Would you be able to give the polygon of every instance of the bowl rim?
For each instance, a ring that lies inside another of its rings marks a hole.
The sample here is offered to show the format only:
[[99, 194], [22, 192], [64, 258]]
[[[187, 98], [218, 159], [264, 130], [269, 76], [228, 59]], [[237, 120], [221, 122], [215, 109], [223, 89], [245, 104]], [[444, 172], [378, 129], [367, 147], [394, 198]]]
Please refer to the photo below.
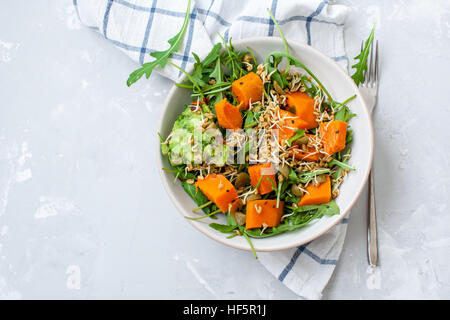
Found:
[[[368, 116], [370, 151], [368, 169], [363, 178], [361, 187], [356, 193], [345, 212], [341, 212], [335, 221], [318, 233], [298, 242], [279, 246], [275, 248], [255, 248], [255, 252], [274, 252], [294, 248], [308, 243], [320, 237], [329, 231], [339, 223], [351, 210], [360, 196], [368, 180], [373, 164], [374, 142], [373, 124], [371, 114], [364, 99], [358, 87], [350, 76], [337, 62], [321, 51], [307, 44], [303, 43], [287, 38], [288, 44], [294, 44], [312, 51], [335, 65], [337, 70], [350, 82], [350, 84], [361, 99], [363, 107]], [[164, 187], [171, 201], [175, 206], [180, 214], [184, 217], [183, 211], [185, 211], [171, 191], [163, 176], [162, 163], [162, 155], [160, 149], [160, 141], [158, 135], [156, 144], [157, 150], [156, 154], [158, 171]], [[243, 246], [227, 241], [226, 237], [221, 237], [213, 233], [209, 233], [200, 228], [200, 224], [196, 221], [186, 219], [189, 223], [206, 236], [220, 243], [233, 248], [248, 251], [253, 250], [248, 246]], [[250, 37], [234, 40], [232, 45], [239, 45], [250, 41], [277, 42], [282, 42], [282, 38], [274, 36], [260, 36], [256, 37]], [[162, 127], [162, 123], [167, 105], [176, 91], [180, 89], [174, 83], [166, 96], [163, 104], [163, 108], [160, 112], [157, 124], [157, 129], [159, 133]], [[186, 76], [184, 73], [174, 82], [180, 82], [185, 80]], [[193, 70], [192, 64], [186, 71], [189, 73]]]

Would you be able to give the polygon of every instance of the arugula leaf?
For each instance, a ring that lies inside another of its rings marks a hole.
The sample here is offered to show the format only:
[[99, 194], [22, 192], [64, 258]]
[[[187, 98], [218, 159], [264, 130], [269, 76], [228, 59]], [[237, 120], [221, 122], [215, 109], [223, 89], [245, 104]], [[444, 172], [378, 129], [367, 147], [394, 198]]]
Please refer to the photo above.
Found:
[[225, 233], [229, 233], [235, 230], [238, 226], [236, 225], [227, 225], [215, 223], [212, 223], [208, 225], [210, 226], [210, 227], [220, 232]]
[[[195, 185], [194, 184], [190, 184], [185, 181], [182, 181], [181, 183], [184, 189], [195, 202], [196, 204], [200, 206], [208, 202], [209, 202], [209, 200], [200, 190], [196, 189]], [[210, 207], [206, 207], [201, 209], [207, 214], [211, 213], [212, 212]]]
[[192, 52], [192, 53], [197, 62], [194, 65], [194, 69], [191, 75], [192, 79], [201, 87], [207, 86], [207, 82], [210, 80], [208, 75], [211, 71], [210, 65], [217, 60], [220, 56], [220, 52], [222, 45], [218, 42], [212, 49], [208, 55], [201, 61], [196, 53]]
[[227, 220], [227, 224], [231, 226], [238, 226], [238, 225], [234, 217], [229, 213], [227, 213], [226, 216]]
[[[223, 75], [221, 67], [221, 61], [220, 56], [218, 56], [216, 61], [216, 65], [213, 71], [213, 72], [210, 73], [210, 77], [215, 79], [216, 83], [216, 84], [221, 85], [219, 84], [223, 83]], [[223, 98], [223, 93], [221, 92], [225, 89], [220, 90], [222, 91], [217, 92], [210, 92], [209, 95], [211, 95], [216, 98], [216, 101], [221, 101]]]
[[338, 159], [333, 159], [333, 160], [329, 162], [328, 166], [331, 167], [333, 167], [335, 165], [341, 167], [341, 168], [354, 171], [355, 169], [355, 168], [350, 166], [346, 163], [336, 160]]
[[299, 176], [299, 182], [304, 183], [304, 184], [308, 183], [312, 180], [317, 176], [322, 174], [326, 174], [330, 172], [330, 169], [319, 169], [315, 171], [310, 171], [302, 173]]
[[266, 57], [265, 64], [266, 64], [270, 65], [271, 61], [272, 58], [274, 62], [277, 59], [285, 57], [290, 60], [293, 65], [297, 67], [301, 68], [307, 72], [321, 88], [325, 93], [330, 100], [333, 100], [330, 93], [326, 90], [325, 86], [322, 83], [309, 68], [306, 67], [301, 61], [289, 54], [285, 52], [272, 52]]
[[205, 57], [201, 63], [204, 67], [208, 67], [208, 66], [219, 58], [220, 54], [220, 50], [222, 49], [222, 45], [221, 43], [217, 43], [212, 49], [209, 54]]
[[286, 197], [285, 195], [284, 201], [287, 203], [293, 203], [297, 204], [300, 200], [300, 197], [295, 196], [287, 192], [286, 193]]
[[258, 123], [261, 112], [255, 111], [251, 111], [249, 110], [245, 112], [246, 116], [245, 115], [244, 129], [248, 129], [253, 127], [257, 125]]
[[353, 141], [353, 130], [347, 130], [347, 132], [345, 144], [348, 145]]
[[[333, 160], [339, 161], [340, 165], [335, 164], [337, 165], [337, 168], [332, 174], [332, 176], [334, 180], [338, 180], [342, 175], [344, 169], [348, 169], [345, 167], [347, 166], [355, 170], [350, 166], [349, 165], [349, 157], [344, 155], [345, 156], [341, 156], [342, 151], [335, 154], [334, 157], [337, 157]], [[351, 149], [349, 147], [346, 152], [349, 154], [351, 153]], [[337, 184], [332, 184], [335, 185], [339, 185]], [[332, 185], [332, 189], [333, 191], [333, 187]]]
[[345, 105], [343, 105], [335, 114], [334, 120], [338, 120], [348, 122], [351, 118], [356, 116], [356, 114], [352, 113], [349, 108]]
[[288, 176], [288, 180], [292, 183], [298, 183], [299, 178], [298, 177], [295, 171], [291, 168], [290, 167], [290, 171]]
[[200, 87], [202, 87], [207, 84], [206, 83], [203, 79], [204, 66], [203, 65], [200, 61], [198, 56], [193, 52], [192, 53], [196, 59], [196, 63], [194, 63], [194, 69], [192, 73], [191, 74], [191, 78], [195, 81], [190, 81], [194, 83], [195, 82]]
[[221, 57], [230, 72], [230, 80], [233, 81], [248, 73], [241, 65], [242, 59], [246, 52], [244, 51], [235, 51], [234, 47], [233, 47], [231, 42], [231, 38], [229, 39], [229, 43], [227, 44], [222, 36], [219, 33], [219, 37], [222, 39], [225, 49], [226, 50], [222, 53]]
[[191, 4], [191, 0], [188, 0], [188, 4], [184, 21], [181, 30], [175, 36], [168, 40], [170, 46], [167, 50], [161, 51], [156, 51], [150, 54], [152, 57], [156, 58], [155, 60], [144, 64], [138, 69], [131, 73], [127, 81], [127, 86], [129, 87], [138, 80], [145, 74], [147, 79], [149, 78], [154, 68], [158, 66], [158, 65], [164, 68], [166, 64], [172, 53], [178, 50], [188, 25], [190, 9]]
[[188, 79], [192, 82], [194, 86], [192, 89], [195, 91], [194, 88], [196, 88], [202, 98], [204, 97], [204, 96], [200, 87], [200, 86], [194, 78], [185, 70], [181, 68], [177, 65], [174, 63], [170, 61], [168, 61], [166, 62], [179, 70], [185, 74]]
[[354, 58], [359, 60], [359, 62], [358, 62], [351, 67], [356, 70], [352, 76], [351, 76], [355, 83], [358, 85], [363, 82], [364, 82], [364, 75], [367, 69], [367, 60], [370, 50], [371, 45], [373, 41], [375, 28], [375, 25], [374, 25], [368, 38], [365, 42], [364, 46], [362, 50], [359, 55]]
[[295, 213], [300, 213], [307, 212], [313, 210], [318, 210], [317, 212], [321, 215], [332, 215], [339, 214], [339, 208], [336, 203], [332, 199], [330, 202], [322, 204], [314, 205], [307, 205], [301, 206], [295, 209], [294, 210]]

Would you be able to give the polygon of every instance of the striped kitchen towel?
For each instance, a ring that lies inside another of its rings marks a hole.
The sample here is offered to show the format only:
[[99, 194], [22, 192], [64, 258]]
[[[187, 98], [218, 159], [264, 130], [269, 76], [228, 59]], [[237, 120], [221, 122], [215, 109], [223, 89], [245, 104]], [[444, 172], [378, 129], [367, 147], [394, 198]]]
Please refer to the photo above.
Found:
[[[201, 58], [206, 56], [214, 44], [221, 41], [220, 35], [227, 41], [231, 38], [235, 40], [248, 37], [263, 36], [280, 36], [267, 11], [270, 8], [287, 38], [306, 43], [324, 52], [347, 69], [347, 57], [345, 52], [343, 31], [347, 10], [347, 6], [335, 4], [330, 0], [260, 0], [256, 1], [228, 0], [192, 0], [189, 23], [180, 49], [172, 57], [173, 62], [186, 71], [195, 60], [190, 52], [194, 52]], [[154, 60], [150, 53], [168, 48], [167, 40], [174, 36], [180, 29], [184, 19], [187, 6], [187, 0], [72, 0], [82, 23], [100, 33], [135, 61], [140, 64]], [[294, 249], [270, 253], [258, 253], [259, 261], [276, 277], [299, 296], [308, 299], [319, 299], [336, 266], [344, 241], [348, 221], [344, 220], [320, 238]], [[169, 64], [163, 69], [154, 69], [159, 73], [175, 81], [181, 75], [179, 70]]]

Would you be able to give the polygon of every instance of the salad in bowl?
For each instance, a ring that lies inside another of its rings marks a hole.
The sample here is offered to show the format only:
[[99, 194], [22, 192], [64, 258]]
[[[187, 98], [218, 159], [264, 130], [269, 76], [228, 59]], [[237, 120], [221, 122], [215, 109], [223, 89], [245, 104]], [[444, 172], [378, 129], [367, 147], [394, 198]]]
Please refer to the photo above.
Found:
[[[190, 71], [185, 71], [169, 60], [165, 61], [178, 69], [184, 74], [168, 94], [159, 124], [158, 162], [164, 187], [179, 210], [195, 227], [214, 239], [237, 248], [258, 251], [269, 251], [290, 248], [310, 241], [323, 234], [341, 220], [355, 202], [364, 185], [370, 171], [373, 149], [373, 133], [369, 114], [354, 82], [334, 61], [311, 47], [293, 42], [288, 44], [274, 19], [282, 38], [255, 38], [217, 43], [205, 58], [201, 59], [194, 53], [195, 63]], [[148, 76], [164, 55], [161, 51], [156, 61], [146, 64], [131, 74], [128, 83], [133, 83], [144, 74]], [[351, 101], [356, 108], [358, 116], [348, 107]]]
[[[168, 158], [171, 167], [162, 169], [172, 173], [197, 205], [193, 211], [199, 213], [199, 217], [186, 217], [196, 220], [226, 215], [227, 224], [212, 222], [208, 226], [231, 237], [244, 236], [251, 243], [251, 238], [266, 238], [298, 229], [323, 216], [339, 214], [339, 208], [333, 200], [339, 196], [339, 188], [349, 171], [355, 170], [349, 163], [351, 156], [352, 131], [349, 122], [354, 115], [346, 104], [353, 96], [342, 102], [335, 101], [317, 77], [299, 60], [286, 52], [272, 52], [262, 61], [257, 61], [250, 48], [246, 50], [235, 50], [231, 42], [217, 44], [204, 60], [197, 60], [194, 72], [186, 76], [186, 81], [176, 85], [191, 90], [192, 103], [184, 105], [184, 111], [179, 114], [168, 136], [160, 138], [161, 153]], [[279, 67], [284, 60], [284, 68]]]

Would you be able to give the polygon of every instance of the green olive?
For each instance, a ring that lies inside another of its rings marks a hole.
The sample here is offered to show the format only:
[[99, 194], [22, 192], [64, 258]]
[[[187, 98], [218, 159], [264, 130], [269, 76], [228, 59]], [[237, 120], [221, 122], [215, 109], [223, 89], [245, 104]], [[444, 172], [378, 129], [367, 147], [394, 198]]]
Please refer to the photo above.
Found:
[[284, 164], [279, 167], [279, 172], [286, 178], [288, 178], [290, 171], [290, 167], [288, 165]]
[[239, 211], [237, 211], [234, 213], [234, 217], [235, 219], [237, 224], [241, 226], [245, 224], [246, 220], [246, 215], [243, 213]]
[[206, 130], [215, 129], [217, 129], [217, 127], [215, 123], [213, 122], [211, 122], [206, 128]]
[[274, 81], [273, 83], [275, 91], [279, 94], [281, 95], [285, 94], [285, 93], [277, 81]]
[[298, 145], [307, 144], [309, 140], [309, 137], [305, 135], [304, 135], [300, 137], [294, 141], [294, 144], [300, 144]]
[[253, 200], [257, 200], [261, 199], [261, 196], [258, 194], [250, 194], [248, 197], [247, 195], [246, 202]]
[[249, 54], [245, 54], [242, 60], [242, 61], [247, 63], [251, 63], [253, 59], [251, 55]]
[[296, 196], [298, 197], [302, 197], [303, 195], [303, 191], [297, 186], [299, 185], [293, 184], [291, 187], [291, 193]]
[[322, 174], [323, 175], [318, 175], [313, 179], [312, 180], [312, 184], [315, 186], [317, 186], [322, 183], [326, 181], [326, 175]]
[[244, 172], [242, 172], [238, 174], [235, 181], [235, 185], [237, 189], [240, 189], [246, 186], [250, 183], [250, 179], [248, 174]]

